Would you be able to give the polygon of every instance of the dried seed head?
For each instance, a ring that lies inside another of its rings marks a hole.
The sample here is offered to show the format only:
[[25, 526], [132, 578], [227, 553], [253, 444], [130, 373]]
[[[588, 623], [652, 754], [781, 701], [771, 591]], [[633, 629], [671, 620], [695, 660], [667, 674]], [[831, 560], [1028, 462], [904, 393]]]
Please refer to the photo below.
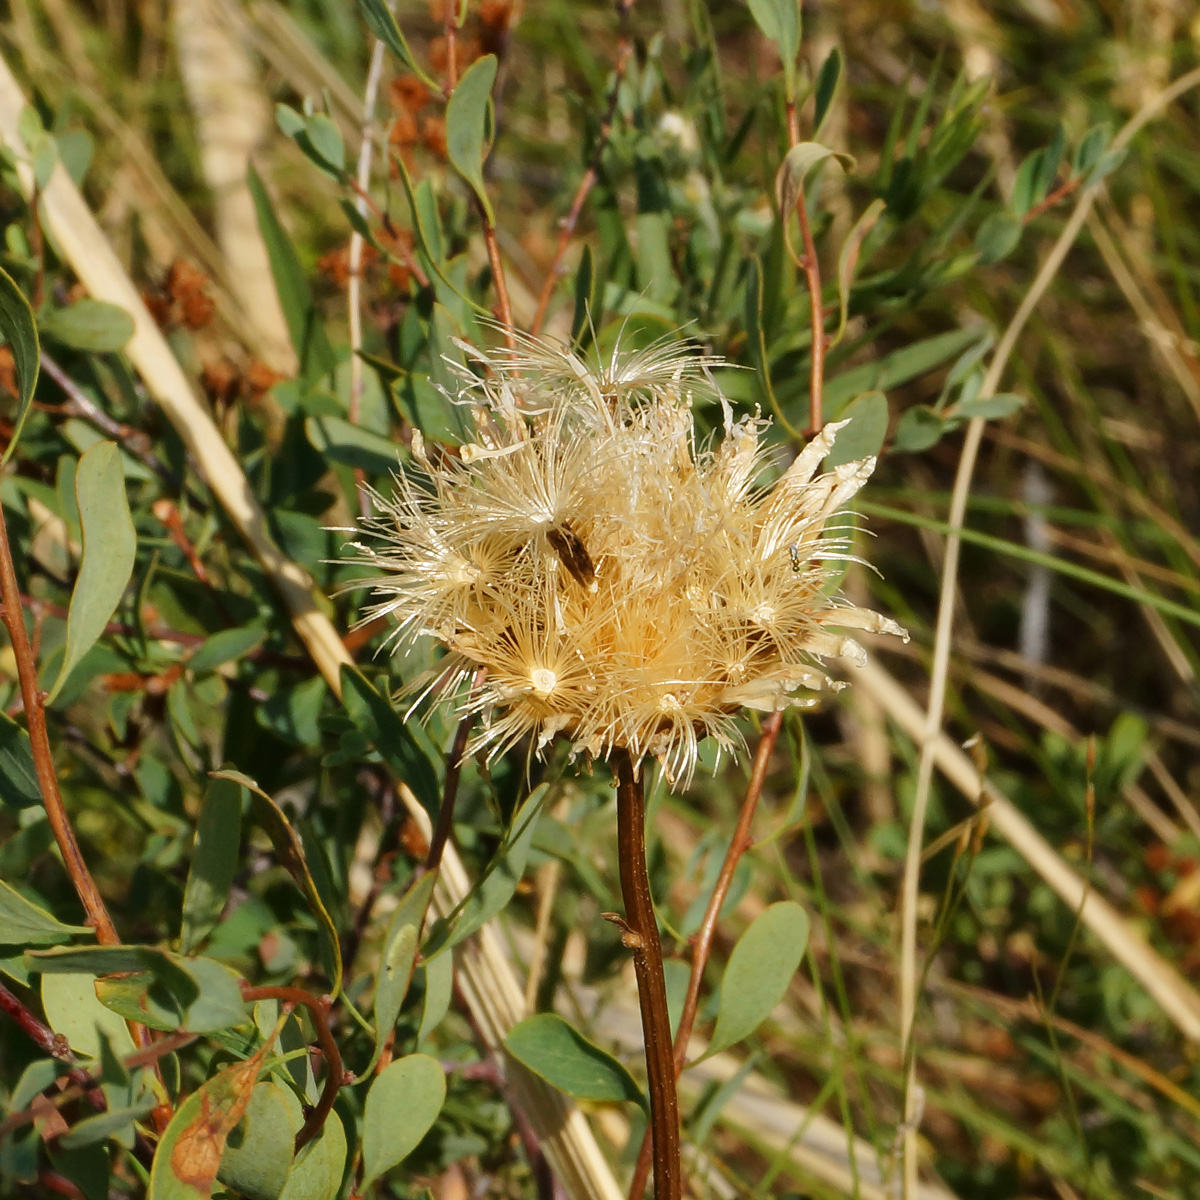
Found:
[[840, 686], [825, 673], [828, 659], [862, 662], [865, 652], [844, 630], [860, 629], [906, 636], [897, 624], [871, 611], [845, 605], [827, 593], [829, 562], [848, 558], [847, 543], [828, 522], [871, 474], [873, 458], [816, 474], [840, 426], [831, 425], [809, 443], [773, 487], [759, 483], [767, 462], [761, 436], [769, 423], [757, 417], [734, 418], [725, 402], [724, 437], [712, 448], [697, 447], [691, 412], [693, 394], [713, 388], [694, 356], [673, 342], [590, 367], [569, 348], [524, 338], [515, 351], [472, 352], [488, 373], [464, 382], [476, 435], [458, 456], [430, 456], [416, 437], [412, 449], [420, 470], [400, 470], [391, 499], [371, 494], [378, 515], [361, 521], [360, 562], [372, 568], [373, 604], [365, 619], [394, 615], [397, 637], [433, 636], [448, 653], [417, 688], [458, 696], [458, 711], [482, 717], [469, 751], [495, 756], [528, 736], [539, 754], [562, 732], [577, 752], [601, 758], [616, 748], [659, 759], [673, 785], [688, 783], [706, 735], [727, 751], [742, 744], [735, 717], [743, 706], [766, 711], [814, 704], [819, 691]]

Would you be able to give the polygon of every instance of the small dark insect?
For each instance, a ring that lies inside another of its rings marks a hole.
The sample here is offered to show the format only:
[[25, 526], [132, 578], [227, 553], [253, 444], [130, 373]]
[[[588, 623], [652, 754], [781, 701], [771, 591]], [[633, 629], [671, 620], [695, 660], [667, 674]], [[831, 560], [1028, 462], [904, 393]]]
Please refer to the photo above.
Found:
[[576, 581], [586, 588], [591, 588], [595, 580], [595, 567], [582, 540], [566, 520], [548, 528], [546, 536], [561, 562]]
[[797, 543], [793, 543], [789, 545], [789, 550], [793, 572], [799, 573], [803, 570], [803, 564], [800, 555], [799, 547]]

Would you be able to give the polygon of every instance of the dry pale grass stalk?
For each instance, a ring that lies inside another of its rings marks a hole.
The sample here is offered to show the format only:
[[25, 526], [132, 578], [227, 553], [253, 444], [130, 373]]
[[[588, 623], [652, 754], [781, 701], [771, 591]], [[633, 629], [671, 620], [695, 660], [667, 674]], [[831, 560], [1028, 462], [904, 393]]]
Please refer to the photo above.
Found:
[[[311, 657], [332, 690], [340, 694], [340, 666], [352, 662], [306, 572], [282, 554], [267, 532], [265, 516], [245, 476], [188, 381], [77, 189], [59, 166], [42, 196], [42, 212], [47, 232], [93, 297], [123, 306], [135, 321], [135, 334], [125, 352], [184, 441], [202, 474], [277, 588]], [[583, 1116], [559, 1094], [530, 1076], [520, 1075], [517, 1091], [541, 1139], [548, 1160], [574, 1200], [615, 1200], [622, 1196]], [[460, 955], [460, 976], [474, 1020], [493, 1033], [488, 1042], [498, 1047], [505, 1031], [523, 1014], [520, 986], [495, 937], [485, 929], [479, 936], [479, 948], [466, 948]], [[26, 101], [5, 60], [0, 59], [0, 135], [24, 163], [28, 157], [16, 129]], [[459, 905], [469, 889], [469, 881], [453, 847], [445, 847], [439, 891], [444, 913]], [[31, 187], [31, 170], [22, 168], [22, 185]]]
[[297, 366], [247, 181], [249, 161], [272, 128], [270, 105], [253, 63], [240, 37], [227, 0], [174, 0], [171, 7], [178, 63], [192, 111], [204, 176], [213, 196], [216, 236], [226, 264], [226, 277], [248, 321], [258, 330], [254, 343], [267, 365], [284, 374], [293, 374]]
[[[928, 701], [920, 740], [921, 750], [905, 867], [901, 906], [900, 1026], [902, 1047], [909, 1063], [906, 1085], [903, 1190], [906, 1200], [915, 1193], [917, 1162], [915, 1059], [910, 1046], [916, 1010], [918, 969], [916, 946], [917, 905], [923, 835], [936, 749], [942, 724], [949, 662], [962, 527], [985, 421], [975, 417], [968, 425], [954, 485], [948, 522], [950, 527], [942, 573]], [[1062, 265], [1104, 185], [1102, 179], [1080, 189], [1074, 209], [997, 346], [980, 391], [981, 398], [994, 395], [1024, 326]], [[1200, 69], [1194, 69], [1151, 98], [1119, 131], [1110, 145], [1110, 153], [1124, 149], [1140, 129], [1177, 98], [1200, 83]], [[1043, 849], [1055, 859], [1055, 868], [1074, 874], [1044, 842]], [[1196, 1002], [1195, 994], [1187, 989], [1191, 1002]]]
[[856, 687], [873, 695], [891, 718], [928, 752], [931, 760], [973, 805], [986, 803], [989, 826], [1007, 840], [1073, 911], [1080, 911], [1082, 922], [1118, 961], [1136, 978], [1180, 1031], [1190, 1040], [1200, 1040], [1200, 996], [1177, 970], [1150, 946], [1144, 937], [1072, 869], [1018, 809], [993, 783], [981, 777], [968, 755], [940, 729], [930, 736], [920, 706], [884, 668], [872, 659], [855, 676]]

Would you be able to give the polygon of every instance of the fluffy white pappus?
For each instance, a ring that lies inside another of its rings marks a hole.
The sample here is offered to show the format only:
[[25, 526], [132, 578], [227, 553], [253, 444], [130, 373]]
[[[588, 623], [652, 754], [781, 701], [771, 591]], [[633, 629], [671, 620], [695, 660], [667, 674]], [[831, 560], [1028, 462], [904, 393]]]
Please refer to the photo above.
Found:
[[365, 619], [388, 616], [401, 640], [435, 637], [448, 653], [412, 690], [422, 699], [437, 695], [480, 721], [467, 749], [493, 758], [522, 743], [542, 755], [559, 735], [569, 739], [573, 753], [600, 759], [621, 748], [636, 762], [657, 758], [673, 786], [686, 787], [697, 765], [701, 740], [711, 737], [723, 753], [743, 749], [737, 714], [813, 705], [823, 691], [843, 686], [827, 673], [831, 661], [862, 662], [865, 653], [849, 629], [907, 636], [895, 621], [846, 604], [830, 592], [830, 563], [850, 558], [843, 528], [831, 520], [872, 474], [874, 459], [818, 471], [842, 425], [830, 425], [805, 447], [781, 476], [770, 482], [767, 421], [756, 415], [735, 420], [727, 402], [722, 438], [698, 448], [691, 408], [697, 395], [716, 396], [708, 363], [678, 340], [593, 362], [557, 343], [520, 336], [515, 349], [467, 350], [486, 373], [463, 378], [475, 434], [458, 452], [431, 453], [414, 437], [415, 468], [400, 470], [391, 499], [372, 494], [375, 516], [361, 520], [353, 548], [369, 576], [356, 583], [374, 594]]

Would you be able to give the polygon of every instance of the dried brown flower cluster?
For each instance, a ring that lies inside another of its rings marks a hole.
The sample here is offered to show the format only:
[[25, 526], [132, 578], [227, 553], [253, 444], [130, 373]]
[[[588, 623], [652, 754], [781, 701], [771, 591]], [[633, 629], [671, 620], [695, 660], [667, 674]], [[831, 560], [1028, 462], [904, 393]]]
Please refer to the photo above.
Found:
[[487, 373], [467, 380], [459, 400], [470, 407], [476, 438], [454, 455], [429, 451], [415, 434], [411, 451], [421, 471], [400, 471], [391, 499], [372, 494], [378, 515], [361, 522], [360, 562], [375, 570], [370, 618], [392, 614], [403, 639], [432, 635], [449, 651], [419, 690], [456, 695], [461, 713], [479, 713], [482, 725], [467, 750], [496, 756], [528, 736], [538, 754], [561, 732], [576, 752], [599, 758], [621, 747], [637, 762], [654, 755], [677, 786], [690, 780], [705, 735], [728, 751], [741, 745], [735, 716], [743, 706], [765, 711], [815, 704], [816, 692], [835, 686], [823, 666], [829, 659], [863, 660], [863, 650], [844, 629], [905, 634], [895, 623], [869, 610], [846, 606], [829, 593], [829, 561], [847, 558], [846, 542], [827, 523], [872, 473], [873, 458], [816, 474], [840, 426], [832, 425], [811, 441], [777, 481], [766, 485], [765, 420], [725, 412], [724, 437], [710, 448], [695, 443], [692, 397], [712, 388], [697, 356], [673, 343], [590, 366], [565, 347], [525, 338], [516, 351], [472, 352]]

